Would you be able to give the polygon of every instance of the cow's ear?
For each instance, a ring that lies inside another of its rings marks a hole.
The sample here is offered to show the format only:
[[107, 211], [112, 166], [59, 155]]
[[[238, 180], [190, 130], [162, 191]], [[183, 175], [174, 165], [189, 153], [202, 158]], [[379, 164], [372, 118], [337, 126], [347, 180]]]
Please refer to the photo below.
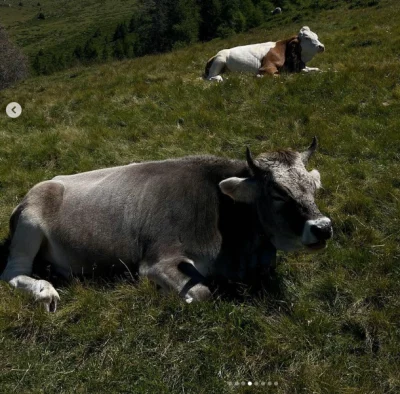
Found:
[[225, 194], [232, 198], [235, 201], [246, 203], [253, 203], [258, 195], [258, 186], [256, 180], [249, 178], [244, 178], [232, 177], [224, 180], [219, 183], [219, 186], [223, 194]]
[[290, 48], [293, 50], [300, 49], [301, 51], [300, 40], [296, 37], [292, 39], [289, 43]]
[[309, 174], [311, 175], [312, 179], [314, 182], [315, 186], [317, 189], [321, 188], [321, 180], [319, 171], [315, 169], [313, 169]]
[[303, 26], [300, 30], [299, 35], [300, 37], [304, 36], [307, 32], [310, 32], [310, 28], [307, 26]]

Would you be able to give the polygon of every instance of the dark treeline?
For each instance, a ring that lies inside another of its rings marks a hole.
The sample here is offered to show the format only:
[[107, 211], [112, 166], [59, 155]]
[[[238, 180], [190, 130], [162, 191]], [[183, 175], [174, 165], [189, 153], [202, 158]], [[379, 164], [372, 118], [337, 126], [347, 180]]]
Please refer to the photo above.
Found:
[[[225, 38], [235, 33], [239, 33], [261, 25], [271, 18], [271, 13], [275, 7], [281, 7], [285, 13], [274, 18], [285, 18], [292, 11], [301, 10], [311, 10], [332, 8], [344, 3], [355, 5], [368, 6], [370, 2], [375, 4], [380, 0], [273, 0], [269, 1], [263, 0], [139, 0], [135, 11], [130, 18], [117, 24], [112, 34], [104, 31], [100, 27], [93, 33], [82, 44], [78, 44], [72, 52], [65, 53], [61, 49], [46, 53], [41, 49], [33, 60], [33, 68], [37, 74], [47, 74], [73, 66], [81, 64], [103, 63], [111, 59], [121, 60], [156, 53], [160, 53], [183, 47], [198, 41], [207, 41], [217, 37]], [[294, 20], [299, 16], [293, 15]]]
[[277, 6], [289, 6], [294, 1], [286, 0], [267, 1], [263, 0], [139, 0], [135, 11], [126, 21], [122, 21], [116, 26], [112, 34], [103, 32], [100, 27], [84, 42], [76, 46], [71, 53], [63, 53], [61, 49], [47, 52], [40, 50], [33, 59], [33, 68], [37, 74], [48, 74], [69, 67], [80, 64], [101, 63], [111, 59], [122, 59], [169, 51], [199, 41], [205, 41], [218, 37], [224, 37], [259, 26], [271, 15], [271, 11]]

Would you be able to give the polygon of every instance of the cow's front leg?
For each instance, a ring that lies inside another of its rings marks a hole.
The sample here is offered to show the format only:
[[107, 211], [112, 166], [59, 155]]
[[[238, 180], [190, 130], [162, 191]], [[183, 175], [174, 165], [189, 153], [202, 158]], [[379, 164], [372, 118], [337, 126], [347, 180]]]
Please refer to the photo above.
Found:
[[275, 64], [268, 62], [267, 62], [258, 69], [258, 72], [257, 77], [261, 77], [265, 75], [266, 74], [274, 76], [279, 76], [279, 71]]
[[193, 261], [184, 257], [180, 257], [176, 258], [170, 258], [164, 259], [147, 268], [141, 270], [141, 273], [157, 284], [163, 289], [169, 291], [176, 291], [188, 303], [195, 301], [202, 301], [210, 298], [212, 294], [208, 287], [203, 283], [205, 279], [198, 271], [195, 267]]
[[18, 218], [18, 224], [11, 241], [10, 251], [6, 267], [0, 279], [10, 283], [15, 288], [24, 290], [31, 294], [36, 300], [44, 304], [47, 311], [51, 312], [55, 312], [60, 298], [58, 293], [50, 283], [44, 280], [37, 280], [31, 277], [33, 262], [43, 242], [44, 236], [40, 226], [37, 227], [27, 211]]

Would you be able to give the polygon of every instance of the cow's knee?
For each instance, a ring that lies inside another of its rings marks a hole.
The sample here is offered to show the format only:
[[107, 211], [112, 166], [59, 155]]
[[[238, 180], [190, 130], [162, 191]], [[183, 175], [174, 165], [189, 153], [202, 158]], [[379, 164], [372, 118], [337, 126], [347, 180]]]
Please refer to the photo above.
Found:
[[205, 300], [211, 296], [211, 292], [206, 286], [202, 284], [203, 280], [205, 279], [195, 267], [193, 261], [184, 257], [177, 257], [179, 258], [164, 259], [147, 269], [141, 269], [141, 274], [146, 276], [165, 290], [168, 291], [172, 290], [178, 292], [180, 296], [188, 302]]

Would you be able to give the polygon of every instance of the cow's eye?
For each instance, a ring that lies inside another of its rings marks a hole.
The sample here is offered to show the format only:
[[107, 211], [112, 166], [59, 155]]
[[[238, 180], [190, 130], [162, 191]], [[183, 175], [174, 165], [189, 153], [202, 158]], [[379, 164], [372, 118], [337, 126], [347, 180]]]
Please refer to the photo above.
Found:
[[281, 202], [283, 203], [287, 201], [287, 198], [281, 195], [273, 194], [272, 197], [273, 200], [277, 202]]

